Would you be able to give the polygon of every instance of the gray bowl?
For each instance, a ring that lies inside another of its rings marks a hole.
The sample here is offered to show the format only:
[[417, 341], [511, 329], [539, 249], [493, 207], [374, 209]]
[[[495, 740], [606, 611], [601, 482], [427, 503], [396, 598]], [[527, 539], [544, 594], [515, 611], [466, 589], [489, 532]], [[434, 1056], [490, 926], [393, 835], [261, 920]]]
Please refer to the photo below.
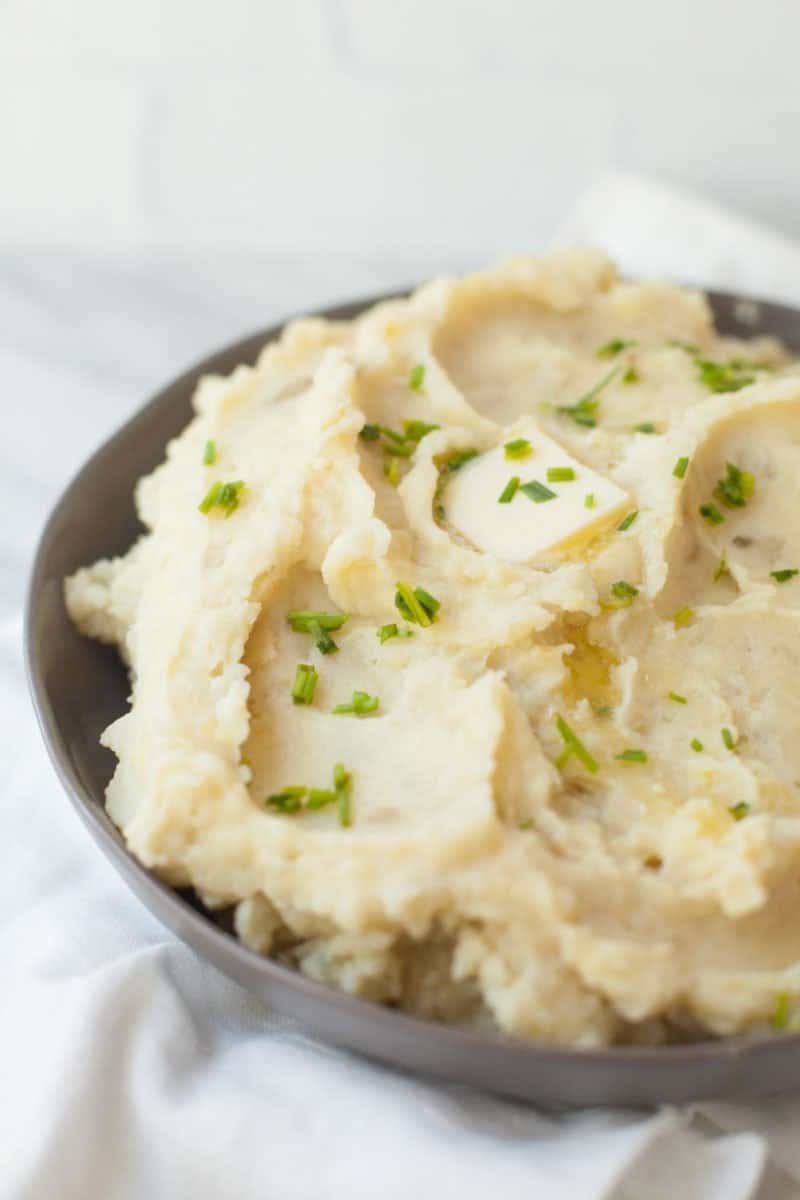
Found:
[[[433, 1023], [342, 994], [247, 949], [236, 940], [224, 918], [206, 912], [192, 896], [169, 888], [131, 857], [102, 803], [116, 759], [98, 744], [101, 731], [127, 708], [128, 677], [115, 651], [79, 635], [64, 611], [63, 577], [101, 557], [124, 553], [140, 531], [132, 500], [135, 482], [161, 462], [167, 441], [181, 431], [191, 417], [190, 398], [202, 374], [230, 372], [238, 363], [253, 363], [263, 345], [281, 332], [278, 326], [259, 332], [213, 355], [163, 389], [88, 461], [58, 502], [44, 530], [34, 564], [28, 597], [25, 642], [30, 686], [45, 744], [69, 799], [99, 848], [146, 906], [181, 939], [254, 994], [324, 1040], [396, 1066], [475, 1085], [520, 1098], [557, 1105], [649, 1104], [718, 1097], [741, 1098], [793, 1090], [800, 1081], [800, 1035], [753, 1036], [663, 1047], [584, 1050], [554, 1047]], [[800, 310], [712, 292], [711, 299], [720, 330], [733, 335], [774, 334], [800, 353]], [[381, 297], [326, 311], [326, 317], [350, 318]]]

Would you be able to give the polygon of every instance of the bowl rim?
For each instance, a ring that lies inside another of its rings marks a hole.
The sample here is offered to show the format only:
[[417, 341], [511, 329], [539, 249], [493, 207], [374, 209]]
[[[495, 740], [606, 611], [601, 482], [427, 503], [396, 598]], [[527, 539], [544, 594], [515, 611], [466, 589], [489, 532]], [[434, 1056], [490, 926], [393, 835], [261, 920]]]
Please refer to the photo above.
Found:
[[[31, 567], [25, 601], [23, 639], [26, 678], [40, 732], [56, 774], [77, 815], [120, 874], [130, 884], [131, 874], [138, 882], [137, 895], [155, 890], [175, 923], [167, 922], [160, 911], [149, 910], [185, 941], [175, 925], [187, 926], [219, 952], [215, 964], [228, 957], [245, 968], [289, 989], [350, 1019], [368, 1020], [388, 1035], [403, 1030], [410, 1035], [433, 1035], [438, 1042], [460, 1053], [503, 1050], [534, 1058], [537, 1064], [557, 1067], [572, 1064], [651, 1068], [684, 1063], [713, 1063], [726, 1060], [773, 1057], [789, 1046], [800, 1046], [800, 1032], [757, 1032], [688, 1042], [645, 1045], [580, 1046], [541, 1042], [503, 1033], [439, 1022], [342, 992], [245, 946], [151, 871], [142, 865], [104, 822], [104, 798], [90, 795], [62, 748], [58, 722], [41, 669], [40, 654], [33, 630], [50, 551], [58, 521], [106, 457], [125, 440], [178, 389], [192, 389], [202, 375], [214, 373], [220, 360], [241, 355], [240, 362], [250, 362], [263, 346], [277, 338], [292, 316], [218, 347], [162, 386], [94, 450], [61, 491], [42, 528]], [[800, 310], [771, 300], [713, 289], [699, 288], [714, 307], [753, 304], [775, 316], [782, 314], [796, 323], [800, 335]], [[349, 319], [377, 303], [405, 296], [411, 289], [400, 288], [312, 311], [312, 316], [336, 320]], [[396, 1064], [396, 1057], [389, 1056], [385, 1061]], [[485, 1086], [497, 1090], [489, 1081]]]

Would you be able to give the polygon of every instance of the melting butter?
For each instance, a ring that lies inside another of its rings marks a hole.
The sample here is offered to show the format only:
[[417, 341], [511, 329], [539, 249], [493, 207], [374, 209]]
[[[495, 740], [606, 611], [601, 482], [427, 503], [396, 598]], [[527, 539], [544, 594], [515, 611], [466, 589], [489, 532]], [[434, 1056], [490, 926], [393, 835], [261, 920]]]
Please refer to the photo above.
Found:
[[[445, 504], [448, 524], [480, 550], [510, 562], [531, 562], [555, 554], [579, 554], [586, 544], [605, 531], [631, 507], [628, 495], [613, 482], [576, 460], [557, 442], [532, 424], [515, 431], [514, 437], [529, 440], [532, 452], [523, 458], [507, 459], [503, 444], [479, 456], [460, 469], [447, 485]], [[552, 498], [535, 501], [522, 488], [533, 481], [553, 493]], [[514, 476], [520, 479], [520, 487], [509, 503], [499, 503], [499, 497]], [[569, 479], [548, 479], [548, 471], [567, 468], [574, 477]]]

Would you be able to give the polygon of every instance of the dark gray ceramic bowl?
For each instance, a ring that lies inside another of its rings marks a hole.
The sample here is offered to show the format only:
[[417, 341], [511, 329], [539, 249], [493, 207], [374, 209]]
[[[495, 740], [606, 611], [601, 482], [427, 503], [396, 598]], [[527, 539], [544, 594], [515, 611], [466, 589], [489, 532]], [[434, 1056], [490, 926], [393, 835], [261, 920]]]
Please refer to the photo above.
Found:
[[[125, 669], [114, 651], [79, 635], [65, 614], [61, 581], [78, 567], [126, 551], [140, 530], [133, 504], [133, 485], [163, 459], [165, 444], [190, 421], [190, 398], [202, 374], [230, 372], [237, 364], [254, 362], [261, 347], [281, 331], [275, 326], [214, 354], [167, 386], [93, 456], [63, 494], [45, 528], [33, 568], [27, 607], [26, 648], [30, 685], [44, 740], [67, 795], [97, 844], [142, 901], [171, 930], [244, 987], [324, 1040], [394, 1065], [542, 1103], [559, 1105], [648, 1104], [716, 1097], [741, 1098], [793, 1090], [800, 1082], [800, 1035], [750, 1037], [656, 1048], [563, 1049], [431, 1023], [351, 997], [318, 984], [241, 946], [220, 918], [209, 915], [190, 897], [170, 889], [133, 859], [105, 812], [102, 799], [116, 760], [98, 742], [101, 731], [126, 708], [128, 685]], [[711, 293], [719, 329], [730, 334], [773, 333], [800, 353], [800, 310]], [[349, 318], [378, 299], [374, 298], [327, 311], [330, 317]]]

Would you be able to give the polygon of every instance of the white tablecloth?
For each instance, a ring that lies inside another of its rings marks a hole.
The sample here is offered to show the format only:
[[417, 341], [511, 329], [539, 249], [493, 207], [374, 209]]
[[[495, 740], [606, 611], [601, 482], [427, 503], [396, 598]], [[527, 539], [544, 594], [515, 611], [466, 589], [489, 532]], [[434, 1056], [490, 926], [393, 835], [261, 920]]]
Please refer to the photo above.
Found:
[[[109, 262], [32, 255], [0, 258], [0, 377], [3, 381], [0, 462], [4, 484], [0, 524], [0, 1002], [0, 1197], [21, 1200], [403, 1200], [456, 1195], [518, 1200], [785, 1200], [800, 1195], [800, 1102], [789, 1099], [747, 1108], [720, 1104], [646, 1114], [598, 1110], [557, 1117], [460, 1087], [421, 1082], [313, 1043], [197, 958], [154, 921], [100, 856], [70, 809], [45, 758], [26, 695], [20, 654], [21, 600], [35, 537], [51, 501], [88, 450], [157, 384], [201, 352], [248, 328], [307, 305], [403, 283], [426, 272], [426, 263], [379, 263]], [[563, 241], [603, 241], [631, 272], [643, 269], [800, 300], [800, 251], [770, 233], [643, 181], [612, 177], [601, 181], [566, 220]]]

